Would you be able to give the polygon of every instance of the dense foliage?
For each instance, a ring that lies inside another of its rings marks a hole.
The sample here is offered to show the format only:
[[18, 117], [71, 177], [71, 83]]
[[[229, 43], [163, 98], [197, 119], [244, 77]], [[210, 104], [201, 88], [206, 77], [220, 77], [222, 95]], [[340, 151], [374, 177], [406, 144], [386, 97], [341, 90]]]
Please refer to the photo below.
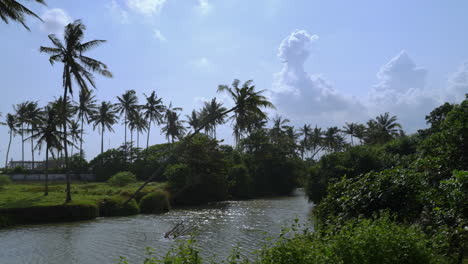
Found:
[[126, 171], [122, 172], [117, 173], [110, 178], [109, 177], [108, 183], [113, 186], [125, 186], [131, 183], [132, 183], [136, 182], [136, 178], [134, 174], [130, 172]]
[[0, 175], [0, 189], [1, 189], [5, 186], [9, 184], [11, 184], [12, 181], [11, 180], [9, 176], [7, 175]]
[[168, 193], [164, 191], [158, 190], [157, 191], [149, 193], [142, 197], [139, 204], [140, 210], [142, 213], [151, 214], [155, 214], [162, 213], [166, 212], [170, 210], [169, 197]]

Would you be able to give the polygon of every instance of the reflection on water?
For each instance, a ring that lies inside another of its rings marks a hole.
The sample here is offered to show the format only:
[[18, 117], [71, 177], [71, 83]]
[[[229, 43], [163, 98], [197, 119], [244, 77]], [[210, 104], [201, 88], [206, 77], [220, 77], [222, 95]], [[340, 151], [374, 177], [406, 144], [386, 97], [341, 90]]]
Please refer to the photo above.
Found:
[[146, 246], [155, 247], [157, 255], [163, 255], [176, 242], [164, 238], [164, 233], [168, 231], [177, 223], [182, 222], [197, 226], [197, 239], [204, 255], [212, 255], [225, 256], [230, 253], [230, 249], [234, 246], [240, 245], [243, 252], [250, 252], [260, 247], [265, 236], [273, 236], [278, 234], [282, 227], [290, 225], [294, 218], [306, 219], [310, 211], [311, 207], [304, 196], [302, 191], [298, 190], [293, 196], [242, 201], [231, 201], [216, 203], [204, 206], [172, 210], [168, 213], [161, 215], [140, 215], [128, 217], [102, 218], [90, 221], [58, 224], [26, 226], [4, 230], [0, 230], [0, 264], [32, 263], [46, 264], [78, 263], [82, 264], [107, 263], [115, 263], [119, 256], [127, 256], [132, 262], [142, 263]]

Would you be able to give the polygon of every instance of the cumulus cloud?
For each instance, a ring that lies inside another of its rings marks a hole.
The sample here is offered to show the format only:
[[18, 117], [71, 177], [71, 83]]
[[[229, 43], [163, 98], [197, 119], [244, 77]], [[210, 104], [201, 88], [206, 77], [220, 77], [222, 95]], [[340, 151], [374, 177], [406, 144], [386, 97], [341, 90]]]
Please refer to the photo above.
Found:
[[43, 19], [44, 23], [42, 23], [40, 27], [41, 29], [49, 34], [63, 34], [65, 26], [72, 21], [72, 20], [68, 14], [62, 9], [58, 8], [52, 8], [54, 9], [49, 9], [45, 11], [43, 15], [40, 17]]
[[166, 42], [167, 40], [167, 38], [162, 34], [160, 30], [156, 29], [155, 29], [153, 33], [153, 36], [158, 40], [161, 42]]
[[364, 108], [356, 99], [345, 95], [335, 90], [332, 84], [319, 74], [310, 74], [305, 71], [304, 64], [309, 56], [309, 47], [320, 38], [316, 35], [312, 35], [304, 30], [297, 30], [293, 32], [282, 41], [279, 48], [278, 56], [283, 63], [283, 67], [279, 73], [275, 74], [275, 81], [273, 86], [272, 95], [273, 100], [279, 111], [297, 122], [317, 122], [325, 125], [329, 125], [346, 120], [359, 120], [364, 114]]
[[426, 125], [424, 118], [431, 110], [440, 104], [440, 91], [426, 89], [426, 82], [427, 70], [416, 66], [415, 62], [411, 58], [406, 51], [402, 51], [381, 67], [377, 74], [378, 83], [374, 86], [369, 94], [368, 108], [373, 115], [385, 112], [389, 112], [393, 115], [397, 115], [405, 130], [412, 132]]
[[212, 12], [213, 8], [213, 6], [207, 1], [209, 0], [198, 0], [197, 10], [203, 15], [206, 15]]
[[152, 16], [158, 14], [166, 3], [166, 0], [127, 0], [127, 5], [130, 9], [134, 11], [142, 14], [146, 16]]
[[445, 95], [444, 100], [451, 102], [455, 102], [457, 103], [465, 99], [465, 94], [468, 94], [468, 61], [462, 64], [455, 73], [454, 73], [449, 77]]

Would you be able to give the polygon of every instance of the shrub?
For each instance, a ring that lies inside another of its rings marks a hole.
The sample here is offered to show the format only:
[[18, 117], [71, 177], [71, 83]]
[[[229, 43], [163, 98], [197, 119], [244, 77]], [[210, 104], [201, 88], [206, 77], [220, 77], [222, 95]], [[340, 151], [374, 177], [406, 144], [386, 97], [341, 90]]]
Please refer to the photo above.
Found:
[[124, 186], [128, 184], [136, 182], [136, 178], [134, 174], [130, 172], [119, 172], [111, 177], [108, 181], [109, 184], [115, 186]]
[[133, 199], [125, 205], [126, 197], [118, 196], [113, 196], [115, 197], [106, 198], [99, 202], [99, 216], [123, 216], [134, 215], [139, 213], [139, 209], [137, 204], [135, 200]]
[[186, 185], [190, 175], [190, 170], [188, 166], [184, 164], [172, 164], [174, 165], [169, 165], [166, 169], [164, 173], [164, 176], [168, 181], [170, 188], [175, 189], [181, 189]]
[[168, 193], [164, 191], [160, 190], [158, 190], [147, 194], [142, 198], [141, 199], [139, 204], [141, 212], [143, 213], [150, 214], [154, 214], [163, 213], [169, 211], [170, 207]]
[[236, 198], [250, 198], [252, 195], [252, 185], [253, 183], [248, 170], [246, 166], [242, 164], [238, 164], [231, 167], [228, 171], [228, 178], [230, 182], [230, 188], [229, 190], [230, 194]]
[[12, 181], [11, 180], [9, 176], [7, 175], [0, 175], [0, 189], [7, 185], [11, 184]]

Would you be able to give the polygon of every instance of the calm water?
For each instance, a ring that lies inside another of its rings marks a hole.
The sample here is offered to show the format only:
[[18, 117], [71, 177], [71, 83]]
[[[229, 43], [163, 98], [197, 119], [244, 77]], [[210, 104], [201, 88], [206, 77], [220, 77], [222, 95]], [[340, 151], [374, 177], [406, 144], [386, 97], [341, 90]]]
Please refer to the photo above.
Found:
[[163, 215], [140, 215], [128, 217], [106, 218], [100, 218], [92, 221], [57, 224], [26, 226], [4, 230], [0, 230], [0, 264], [34, 263], [41, 264], [77, 263], [82, 264], [109, 263], [115, 263], [119, 256], [125, 256], [133, 263], [142, 263], [146, 246], [155, 247], [157, 255], [162, 255], [174, 244], [174, 240], [163, 238], [164, 233], [172, 229], [175, 224], [181, 222], [197, 226], [197, 239], [204, 255], [212, 255], [225, 256], [233, 246], [240, 245], [243, 252], [250, 252], [260, 247], [265, 236], [274, 236], [278, 234], [282, 227], [290, 225], [295, 217], [305, 220], [309, 214], [312, 205], [308, 203], [300, 189], [293, 196], [242, 201], [231, 201], [212, 204], [200, 207], [173, 210]]

